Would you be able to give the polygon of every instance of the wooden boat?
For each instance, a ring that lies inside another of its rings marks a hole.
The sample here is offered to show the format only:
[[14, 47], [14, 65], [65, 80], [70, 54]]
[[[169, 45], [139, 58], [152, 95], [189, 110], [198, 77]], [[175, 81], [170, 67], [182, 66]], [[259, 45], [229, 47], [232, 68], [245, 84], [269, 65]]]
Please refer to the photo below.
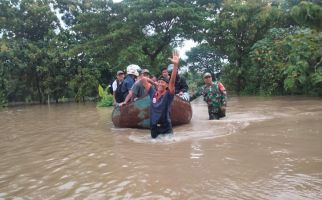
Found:
[[[113, 123], [116, 127], [125, 128], [150, 128], [150, 97], [148, 96], [143, 97], [143, 98], [126, 105], [120, 106], [115, 107], [112, 113], [112, 119]], [[177, 125], [186, 124], [190, 122], [192, 115], [192, 109], [190, 103], [181, 99], [181, 98], [175, 96], [171, 106], [171, 111], [170, 115], [171, 121], [173, 126]]]

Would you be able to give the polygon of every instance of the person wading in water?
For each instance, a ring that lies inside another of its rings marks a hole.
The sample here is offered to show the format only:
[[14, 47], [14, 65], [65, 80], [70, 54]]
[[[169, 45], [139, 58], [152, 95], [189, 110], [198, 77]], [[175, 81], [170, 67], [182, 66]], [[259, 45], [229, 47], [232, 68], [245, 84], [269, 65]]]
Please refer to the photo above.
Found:
[[160, 134], [166, 134], [173, 133], [171, 120], [170, 117], [170, 112], [171, 104], [174, 98], [175, 92], [175, 81], [177, 72], [177, 68], [179, 63], [180, 58], [178, 52], [175, 50], [173, 53], [172, 58], [169, 58], [174, 65], [170, 80], [168, 78], [161, 76], [158, 81], [156, 89], [153, 88], [146, 77], [142, 78], [142, 82], [151, 99], [150, 108], [150, 123], [151, 137], [156, 138]]
[[204, 97], [204, 101], [207, 103], [208, 107], [209, 120], [214, 120], [214, 119], [218, 120], [221, 118], [226, 116], [227, 96], [226, 90], [222, 83], [215, 78], [213, 82], [212, 77], [212, 75], [208, 72], [203, 75], [204, 83], [205, 83], [203, 87], [199, 88], [195, 94], [191, 96], [190, 101], [194, 100], [196, 98], [201, 95]]

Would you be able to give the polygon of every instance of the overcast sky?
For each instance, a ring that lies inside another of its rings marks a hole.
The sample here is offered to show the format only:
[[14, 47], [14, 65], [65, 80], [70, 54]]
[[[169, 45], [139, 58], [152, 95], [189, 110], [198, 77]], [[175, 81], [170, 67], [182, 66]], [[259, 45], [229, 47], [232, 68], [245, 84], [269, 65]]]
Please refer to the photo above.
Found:
[[186, 52], [190, 50], [192, 48], [198, 45], [197, 44], [197, 43], [192, 40], [186, 40], [183, 45], [183, 47], [179, 48], [181, 47], [177, 48], [179, 51], [180, 55], [183, 60], [186, 60], [187, 59]]

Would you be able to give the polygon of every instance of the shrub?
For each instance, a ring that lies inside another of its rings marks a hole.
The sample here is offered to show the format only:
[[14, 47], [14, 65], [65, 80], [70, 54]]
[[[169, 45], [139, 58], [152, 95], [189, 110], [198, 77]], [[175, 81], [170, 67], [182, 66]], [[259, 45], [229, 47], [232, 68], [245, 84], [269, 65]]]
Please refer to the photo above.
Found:
[[106, 88], [104, 89], [100, 84], [98, 87], [98, 91], [100, 99], [100, 100], [97, 104], [98, 107], [106, 107], [113, 106], [113, 95], [109, 94], [108, 92], [108, 88]]

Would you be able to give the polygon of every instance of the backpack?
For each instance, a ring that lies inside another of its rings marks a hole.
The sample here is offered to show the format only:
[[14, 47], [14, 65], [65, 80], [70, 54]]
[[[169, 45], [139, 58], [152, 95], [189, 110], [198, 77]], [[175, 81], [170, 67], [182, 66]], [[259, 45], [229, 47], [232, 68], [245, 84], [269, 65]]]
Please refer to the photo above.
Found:
[[124, 101], [123, 94], [121, 90], [122, 86], [124, 81], [120, 82], [117, 80], [116, 79], [117, 83], [117, 88], [115, 92], [115, 98], [117, 103], [120, 103]]

